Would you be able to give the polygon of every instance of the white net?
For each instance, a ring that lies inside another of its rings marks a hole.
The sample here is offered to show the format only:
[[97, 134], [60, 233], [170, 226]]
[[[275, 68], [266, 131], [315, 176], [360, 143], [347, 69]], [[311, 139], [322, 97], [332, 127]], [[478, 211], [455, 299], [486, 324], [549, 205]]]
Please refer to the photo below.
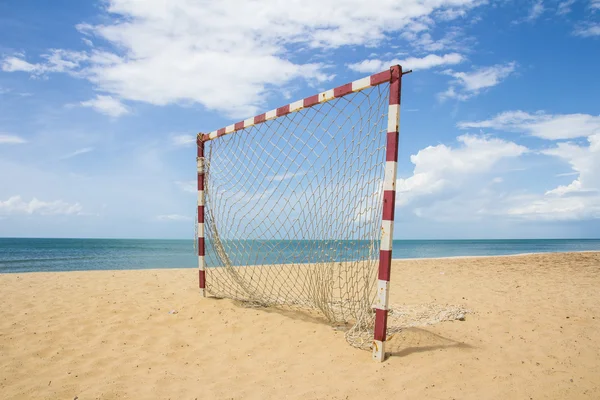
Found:
[[383, 84], [277, 118], [205, 143], [205, 222], [207, 291], [214, 296], [231, 298], [264, 306], [287, 306], [318, 310], [331, 324], [353, 326], [349, 333], [358, 338], [363, 331], [365, 344], [352, 339], [351, 343], [362, 347], [370, 345], [373, 329], [373, 303], [379, 253], [389, 85]]
[[206, 290], [214, 296], [232, 298], [252, 305], [290, 307], [318, 311], [333, 325], [345, 327], [348, 342], [357, 347], [368, 348], [372, 341], [374, 320], [373, 305], [375, 296], [382, 214], [382, 196], [385, 160], [389, 84], [382, 84], [264, 122], [240, 131], [205, 142], [205, 196]]

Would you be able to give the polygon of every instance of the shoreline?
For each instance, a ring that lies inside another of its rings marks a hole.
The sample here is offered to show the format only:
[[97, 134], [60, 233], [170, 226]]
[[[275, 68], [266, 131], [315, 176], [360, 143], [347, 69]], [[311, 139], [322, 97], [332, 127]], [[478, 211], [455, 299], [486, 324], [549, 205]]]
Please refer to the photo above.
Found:
[[562, 251], [540, 252], [518, 253], [512, 254], [490, 255], [476, 255], [454, 256], [429, 257], [405, 258], [392, 258], [392, 261], [407, 261], [430, 260], [442, 260], [463, 259], [486, 258], [495, 258], [514, 257], [523, 256], [540, 255], [563, 254], [569, 254], [592, 253], [600, 253], [600, 250], [583, 250], [579, 251]]
[[[512, 257], [520, 257], [546, 255], [588, 254], [592, 253], [596, 253], [600, 254], [600, 250], [583, 250], [579, 251], [568, 251], [562, 252], [558, 251], [548, 252], [537, 252], [494, 255], [476, 255], [454, 256], [431, 257], [411, 258], [392, 258], [392, 262], [409, 262], [435, 260], [443, 261], [448, 259], [448, 261], [466, 259], [464, 260], [481, 259], [492, 259], [496, 258], [500, 259]], [[48, 273], [88, 272], [97, 272], [136, 271], [153, 271], [176, 270], [193, 270], [198, 268], [194, 266], [192, 267], [173, 267], [135, 268], [113, 269], [88, 269], [66, 270], [58, 270], [46, 271], [42, 270], [36, 271], [2, 271], [0, 268], [0, 276], [4, 275], [23, 274]], [[271, 266], [273, 265], [250, 265], [241, 267], [252, 267]]]

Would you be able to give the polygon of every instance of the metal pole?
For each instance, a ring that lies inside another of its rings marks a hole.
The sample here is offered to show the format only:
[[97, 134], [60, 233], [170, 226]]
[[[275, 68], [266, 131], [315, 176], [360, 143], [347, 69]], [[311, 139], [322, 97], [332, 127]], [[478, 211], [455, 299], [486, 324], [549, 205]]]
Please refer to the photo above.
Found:
[[199, 277], [199, 287], [201, 295], [205, 298], [206, 294], [206, 284], [205, 261], [205, 248], [204, 225], [204, 188], [205, 176], [204, 141], [204, 135], [199, 134], [197, 140], [197, 164], [198, 182], [197, 186], [198, 190], [197, 214], [198, 226], [198, 255]]
[[390, 92], [386, 152], [386, 163], [384, 181], [382, 227], [376, 303], [375, 307], [376, 311], [374, 331], [373, 352], [373, 359], [380, 362], [385, 360], [385, 343], [386, 339], [389, 295], [389, 286], [391, 267], [396, 187], [400, 109], [400, 99], [402, 70], [401, 66], [395, 66], [391, 68]]

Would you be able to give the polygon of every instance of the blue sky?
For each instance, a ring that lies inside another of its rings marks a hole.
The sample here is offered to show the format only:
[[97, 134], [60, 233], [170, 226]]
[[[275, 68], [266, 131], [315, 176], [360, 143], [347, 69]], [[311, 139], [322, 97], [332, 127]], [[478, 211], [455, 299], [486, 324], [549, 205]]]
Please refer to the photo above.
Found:
[[193, 238], [195, 201], [195, 132], [208, 131], [398, 64], [415, 71], [404, 79], [395, 238], [529, 238], [600, 237], [600, 21], [600, 1], [423, 0], [365, 1], [360, 0], [276, 1], [115, 0], [90, 2], [0, 1], [0, 236], [57, 237], [112, 237]]

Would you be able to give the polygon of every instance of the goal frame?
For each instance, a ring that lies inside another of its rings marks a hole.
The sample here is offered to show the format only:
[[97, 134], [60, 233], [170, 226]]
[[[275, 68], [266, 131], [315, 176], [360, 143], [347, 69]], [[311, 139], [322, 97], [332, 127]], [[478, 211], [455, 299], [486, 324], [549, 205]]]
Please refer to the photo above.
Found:
[[396, 65], [387, 70], [340, 86], [291, 103], [256, 116], [208, 133], [198, 133], [197, 138], [197, 186], [198, 190], [197, 213], [199, 288], [202, 296], [206, 298], [205, 243], [204, 229], [205, 215], [205, 170], [204, 143], [261, 123], [356, 92], [389, 82], [389, 97], [385, 171], [383, 183], [383, 201], [377, 288], [375, 300], [375, 320], [373, 336], [373, 359], [382, 362], [385, 358], [385, 348], [389, 302], [389, 285], [391, 272], [397, 172], [401, 93], [401, 84], [403, 73], [401, 65]]

